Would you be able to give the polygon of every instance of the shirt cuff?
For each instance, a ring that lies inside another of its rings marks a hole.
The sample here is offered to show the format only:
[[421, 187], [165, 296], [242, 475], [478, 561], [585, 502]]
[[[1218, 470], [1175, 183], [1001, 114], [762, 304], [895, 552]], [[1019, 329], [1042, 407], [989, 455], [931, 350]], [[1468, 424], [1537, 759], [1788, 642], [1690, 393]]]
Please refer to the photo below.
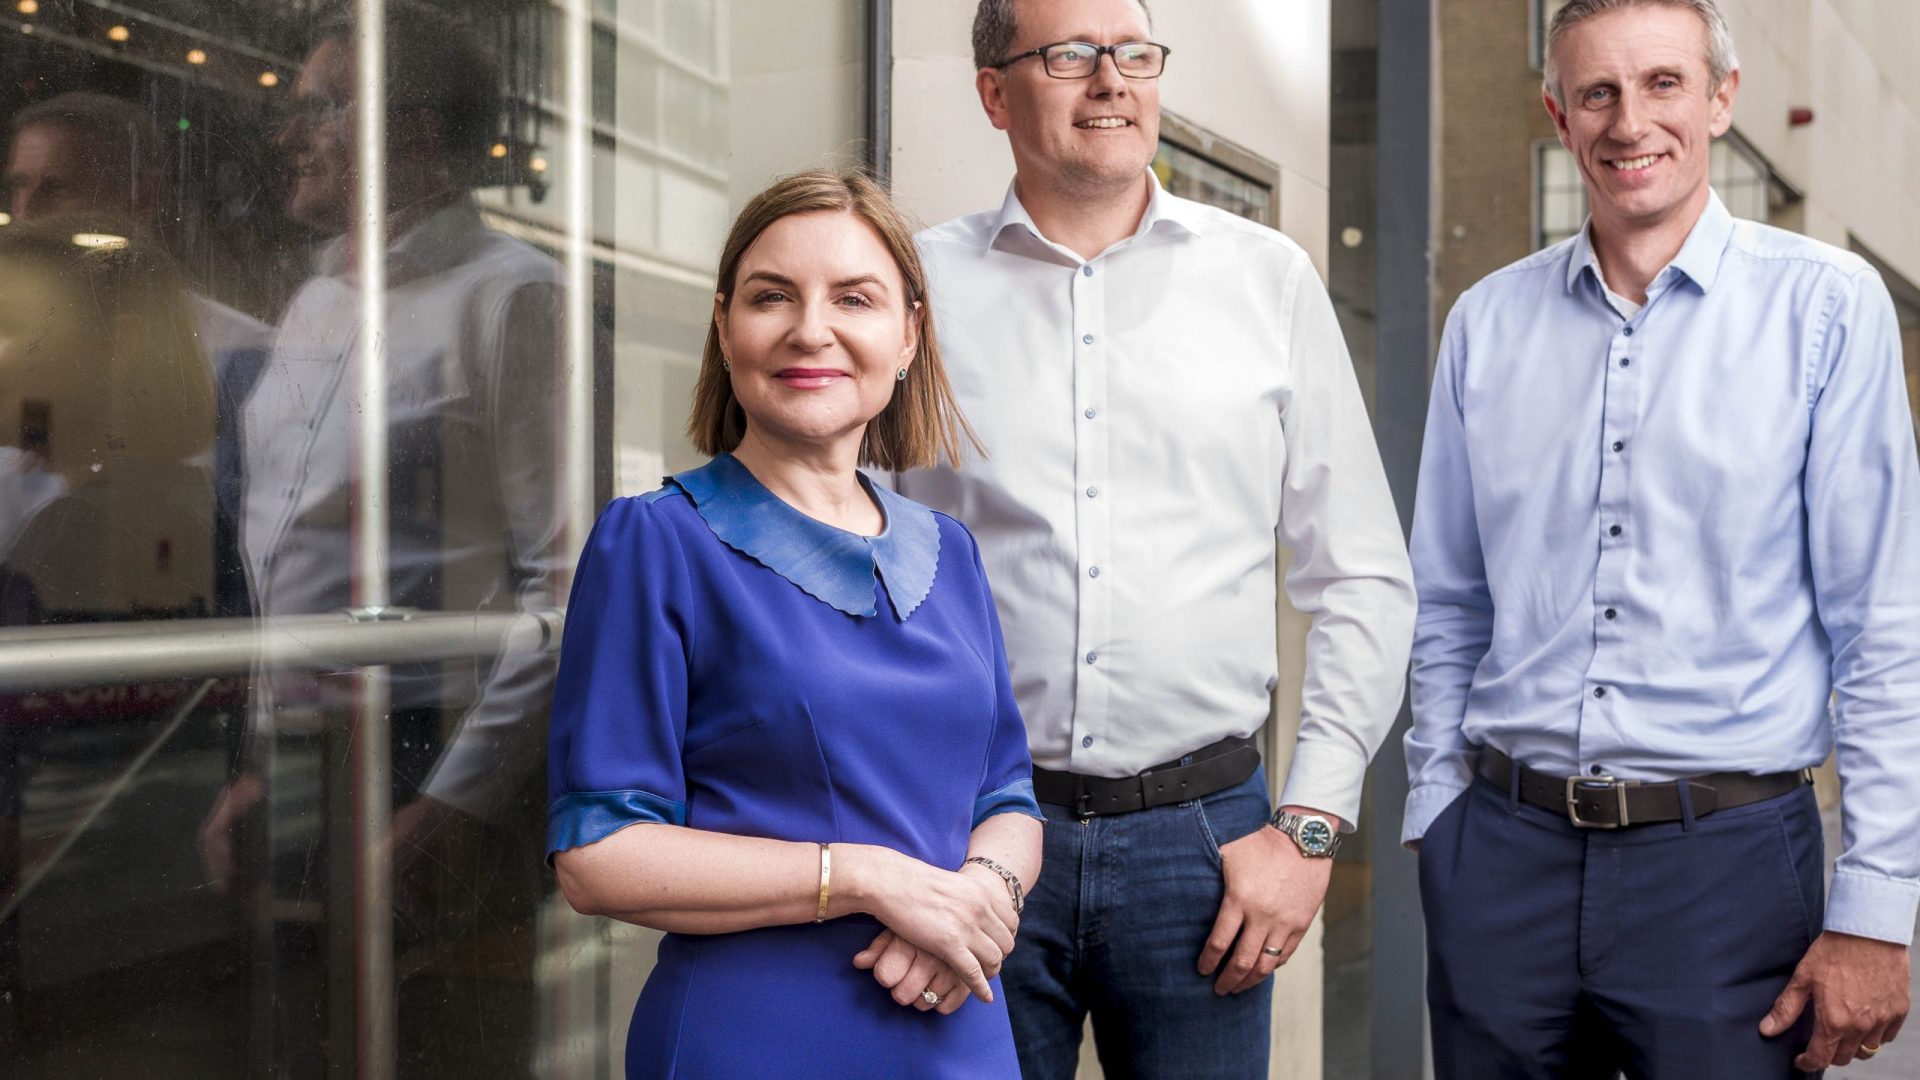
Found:
[[1914, 934], [1916, 914], [1920, 909], [1920, 881], [1887, 877], [1865, 872], [1835, 869], [1824, 921], [1825, 930], [1904, 945], [1910, 944]]
[[1400, 842], [1404, 847], [1422, 838], [1434, 820], [1466, 790], [1468, 786], [1436, 782], [1430, 782], [1411, 788], [1407, 799]]
[[975, 801], [971, 827], [977, 827], [989, 817], [1003, 813], [1019, 813], [1043, 821], [1044, 817], [1038, 805], [1031, 779], [1022, 779], [980, 797]]
[[1338, 817], [1343, 823], [1343, 832], [1353, 832], [1359, 816], [1363, 781], [1368, 764], [1367, 757], [1349, 745], [1318, 740], [1296, 744], [1286, 783], [1276, 804], [1308, 807]]
[[687, 818], [686, 806], [640, 790], [568, 793], [553, 801], [548, 808], [547, 851], [549, 859], [557, 852], [594, 843], [633, 824], [650, 823], [685, 825]]

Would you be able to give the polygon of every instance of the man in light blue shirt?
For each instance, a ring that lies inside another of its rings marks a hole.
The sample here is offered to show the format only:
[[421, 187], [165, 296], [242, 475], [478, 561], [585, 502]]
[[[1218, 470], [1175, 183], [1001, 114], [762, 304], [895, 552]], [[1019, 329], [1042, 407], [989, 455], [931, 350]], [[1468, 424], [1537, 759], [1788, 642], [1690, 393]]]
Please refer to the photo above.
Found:
[[[1582, 234], [1492, 274], [1464, 295], [1448, 319], [1434, 381], [1411, 548], [1420, 603], [1413, 658], [1414, 727], [1406, 739], [1411, 783], [1403, 839], [1420, 850], [1436, 1065], [1440, 1077], [1600, 1076], [1787, 1077], [1869, 1056], [1896, 1034], [1908, 1008], [1908, 956], [1920, 887], [1920, 469], [1904, 393], [1898, 327], [1885, 284], [1861, 258], [1800, 236], [1732, 218], [1707, 184], [1710, 139], [1728, 130], [1740, 72], [1714, 0], [1572, 0], [1550, 26], [1545, 102], [1582, 173], [1593, 215]], [[1837, 747], [1846, 837], [1823, 916], [1819, 816], [1806, 773]]]

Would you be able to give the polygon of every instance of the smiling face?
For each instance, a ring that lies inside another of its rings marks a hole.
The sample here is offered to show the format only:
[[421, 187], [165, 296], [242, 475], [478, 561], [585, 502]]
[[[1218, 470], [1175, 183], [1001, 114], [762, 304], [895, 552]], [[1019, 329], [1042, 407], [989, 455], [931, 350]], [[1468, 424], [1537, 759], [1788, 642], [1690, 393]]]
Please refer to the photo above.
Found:
[[[1064, 194], [1093, 197], [1135, 188], [1157, 150], [1159, 125], [1159, 85], [1156, 79], [1130, 79], [1119, 75], [1111, 56], [1101, 56], [1095, 74], [1085, 79], [1059, 79], [1049, 76], [1040, 57], [1024, 58], [1003, 69], [982, 69], [975, 80], [983, 105], [996, 129], [1007, 131], [1020, 177]], [[1134, 0], [1023, 0], [1016, 5], [1017, 29], [1009, 56], [1062, 41], [1085, 41], [1101, 46], [1152, 39], [1147, 16]]]
[[849, 443], [856, 453], [867, 424], [893, 400], [899, 370], [912, 364], [918, 344], [919, 308], [906, 297], [902, 274], [878, 232], [860, 216], [842, 210], [787, 215], [765, 228], [746, 250], [736, 272], [732, 294], [717, 297], [715, 318], [720, 347], [731, 363], [731, 389], [747, 419], [747, 440], [814, 445]]
[[1690, 10], [1646, 3], [1591, 18], [1570, 27], [1556, 49], [1562, 104], [1545, 97], [1563, 145], [1577, 159], [1597, 229], [1652, 229], [1681, 220], [1690, 225], [1707, 203], [1711, 140], [1729, 129], [1739, 72], [1732, 72], [1717, 89], [1711, 86], [1705, 24]]
[[353, 99], [353, 67], [348, 44], [336, 38], [323, 41], [309, 57], [292, 91], [290, 114], [274, 140], [285, 155], [294, 180], [286, 208], [290, 217], [330, 233], [344, 231], [350, 223], [355, 184], [353, 119], [350, 104]]

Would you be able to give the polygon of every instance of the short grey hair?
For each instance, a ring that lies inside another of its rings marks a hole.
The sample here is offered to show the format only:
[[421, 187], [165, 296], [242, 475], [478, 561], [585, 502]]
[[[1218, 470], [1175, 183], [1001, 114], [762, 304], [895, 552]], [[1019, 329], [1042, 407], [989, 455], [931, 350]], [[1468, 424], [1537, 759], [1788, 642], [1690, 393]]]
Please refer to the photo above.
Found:
[[1730, 29], [1716, 0], [1570, 0], [1554, 14], [1547, 32], [1543, 62], [1544, 88], [1556, 104], [1564, 107], [1556, 57], [1558, 47], [1565, 36], [1575, 25], [1597, 16], [1632, 7], [1661, 6], [1691, 11], [1700, 19], [1706, 31], [1710, 94], [1715, 93], [1731, 74], [1740, 67]]
[[[1017, 36], [1015, 8], [1016, 0], [979, 0], [972, 31], [972, 45], [976, 69], [992, 67], [1006, 58]], [[1151, 28], [1152, 14], [1146, 0], [1135, 0], [1145, 15]]]

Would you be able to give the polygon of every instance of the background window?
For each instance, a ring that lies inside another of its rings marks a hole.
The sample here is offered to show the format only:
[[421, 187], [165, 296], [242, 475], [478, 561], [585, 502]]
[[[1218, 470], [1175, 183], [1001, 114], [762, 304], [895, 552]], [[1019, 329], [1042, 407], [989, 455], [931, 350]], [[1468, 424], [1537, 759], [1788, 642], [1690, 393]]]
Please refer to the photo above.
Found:
[[1220, 208], [1264, 225], [1273, 225], [1273, 192], [1271, 187], [1243, 176], [1194, 151], [1162, 139], [1152, 166], [1155, 174], [1170, 193]]
[[[1712, 143], [1710, 154], [1710, 183], [1734, 217], [1765, 222], [1795, 199], [1794, 193], [1775, 177], [1757, 152], [1734, 131]], [[1587, 197], [1575, 160], [1556, 140], [1541, 140], [1535, 143], [1536, 199], [1534, 249], [1546, 247], [1570, 237], [1583, 227], [1588, 211]]]
[[1279, 171], [1276, 165], [1199, 127], [1169, 114], [1162, 117], [1161, 138], [1152, 167], [1163, 188], [1175, 195], [1214, 206], [1269, 227], [1277, 227], [1278, 213], [1277, 198]]
[[1547, 31], [1553, 17], [1569, 0], [1531, 0], [1532, 14], [1532, 27], [1530, 51], [1530, 62], [1536, 70], [1544, 68], [1545, 46]]

